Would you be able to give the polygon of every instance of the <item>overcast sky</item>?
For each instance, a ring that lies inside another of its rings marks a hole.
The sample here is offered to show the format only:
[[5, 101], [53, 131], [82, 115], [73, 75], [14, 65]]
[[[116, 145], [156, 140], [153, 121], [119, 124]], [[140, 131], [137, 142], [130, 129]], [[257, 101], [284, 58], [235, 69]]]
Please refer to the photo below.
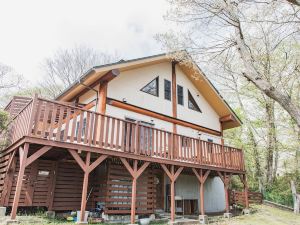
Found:
[[164, 21], [163, 17], [168, 7], [166, 0], [87, 0], [83, 1], [75, 0], [30, 0], [22, 1], [9, 0], [0, 2], [0, 62], [13, 67], [17, 72], [22, 74], [29, 80], [35, 82], [40, 79], [40, 65], [44, 58], [52, 55], [59, 48], [71, 48], [77, 45], [85, 45], [100, 51], [111, 53], [117, 52], [125, 59], [140, 57], [162, 52], [161, 47], [153, 38], [155, 34], [167, 31], [171, 25]]

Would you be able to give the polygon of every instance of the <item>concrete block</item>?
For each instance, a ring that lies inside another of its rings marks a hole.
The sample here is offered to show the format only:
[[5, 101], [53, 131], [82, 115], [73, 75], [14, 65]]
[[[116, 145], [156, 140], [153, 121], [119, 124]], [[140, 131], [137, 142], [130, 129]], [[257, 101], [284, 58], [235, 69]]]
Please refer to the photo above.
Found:
[[242, 213], [245, 215], [250, 215], [251, 212], [250, 209], [243, 209]]
[[6, 207], [0, 207], [0, 217], [4, 217], [6, 213]]
[[19, 221], [15, 219], [16, 220], [14, 220], [8, 219], [10, 220], [6, 220], [5, 224], [8, 225], [15, 225], [21, 223]]
[[156, 217], [155, 218], [155, 214], [151, 214], [150, 217], [149, 217], [151, 221], [154, 221]]
[[208, 216], [206, 215], [199, 215], [199, 223], [202, 224], [207, 224], [208, 222]]
[[226, 218], [230, 219], [232, 217], [232, 213], [224, 213], [224, 218]]
[[45, 213], [47, 218], [51, 218], [51, 219], [55, 218], [55, 211], [46, 211], [46, 213]]

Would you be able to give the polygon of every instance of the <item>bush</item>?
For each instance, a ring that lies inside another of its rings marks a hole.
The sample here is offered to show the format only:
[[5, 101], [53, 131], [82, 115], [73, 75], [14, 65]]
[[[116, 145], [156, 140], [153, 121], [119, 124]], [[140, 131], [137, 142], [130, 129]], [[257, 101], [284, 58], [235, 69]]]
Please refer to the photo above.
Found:
[[2, 110], [0, 110], [0, 133], [1, 133], [7, 129], [8, 121], [9, 121], [9, 117], [8, 113]]
[[277, 178], [272, 185], [268, 186], [266, 189], [265, 196], [264, 196], [266, 200], [268, 200], [284, 205], [293, 207], [293, 201], [291, 189], [290, 182], [292, 179], [296, 180], [299, 185], [299, 176], [295, 177], [295, 174], [285, 174], [285, 175], [278, 177]]
[[6, 146], [7, 140], [6, 135], [6, 131], [8, 126], [9, 120], [9, 114], [7, 112], [0, 110], [0, 151]]

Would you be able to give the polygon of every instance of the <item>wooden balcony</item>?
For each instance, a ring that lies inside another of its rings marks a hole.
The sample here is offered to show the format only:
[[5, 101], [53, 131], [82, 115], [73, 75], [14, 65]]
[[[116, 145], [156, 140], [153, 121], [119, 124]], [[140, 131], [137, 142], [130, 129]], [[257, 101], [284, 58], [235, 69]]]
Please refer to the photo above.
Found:
[[123, 157], [133, 158], [137, 159], [139, 157], [144, 160], [167, 162], [173, 162], [178, 164], [183, 163], [201, 168], [210, 168], [218, 170], [231, 171], [239, 173], [245, 173], [243, 152], [239, 149], [208, 142], [159, 129], [101, 114], [78, 107], [59, 102], [52, 101], [40, 98], [35, 98], [29, 100], [19, 112], [12, 119], [9, 127], [8, 138], [11, 146], [25, 138], [32, 138], [29, 140], [38, 140], [37, 144], [60, 146], [64, 143], [67, 149], [71, 144], [76, 145], [76, 149], [81, 149], [85, 148], [103, 150], [105, 154], [110, 154], [114, 155], [122, 153]]

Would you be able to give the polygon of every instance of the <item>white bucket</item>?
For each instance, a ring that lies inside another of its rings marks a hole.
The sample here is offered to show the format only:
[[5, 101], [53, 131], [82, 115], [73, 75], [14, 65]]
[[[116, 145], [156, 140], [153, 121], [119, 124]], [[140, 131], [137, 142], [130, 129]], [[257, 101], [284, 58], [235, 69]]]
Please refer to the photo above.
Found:
[[[89, 211], [85, 211], [84, 218], [85, 219], [81, 222], [88, 222], [87, 219], [88, 219]], [[82, 211], [77, 211], [77, 222], [81, 221], [80, 220], [80, 212]]]

